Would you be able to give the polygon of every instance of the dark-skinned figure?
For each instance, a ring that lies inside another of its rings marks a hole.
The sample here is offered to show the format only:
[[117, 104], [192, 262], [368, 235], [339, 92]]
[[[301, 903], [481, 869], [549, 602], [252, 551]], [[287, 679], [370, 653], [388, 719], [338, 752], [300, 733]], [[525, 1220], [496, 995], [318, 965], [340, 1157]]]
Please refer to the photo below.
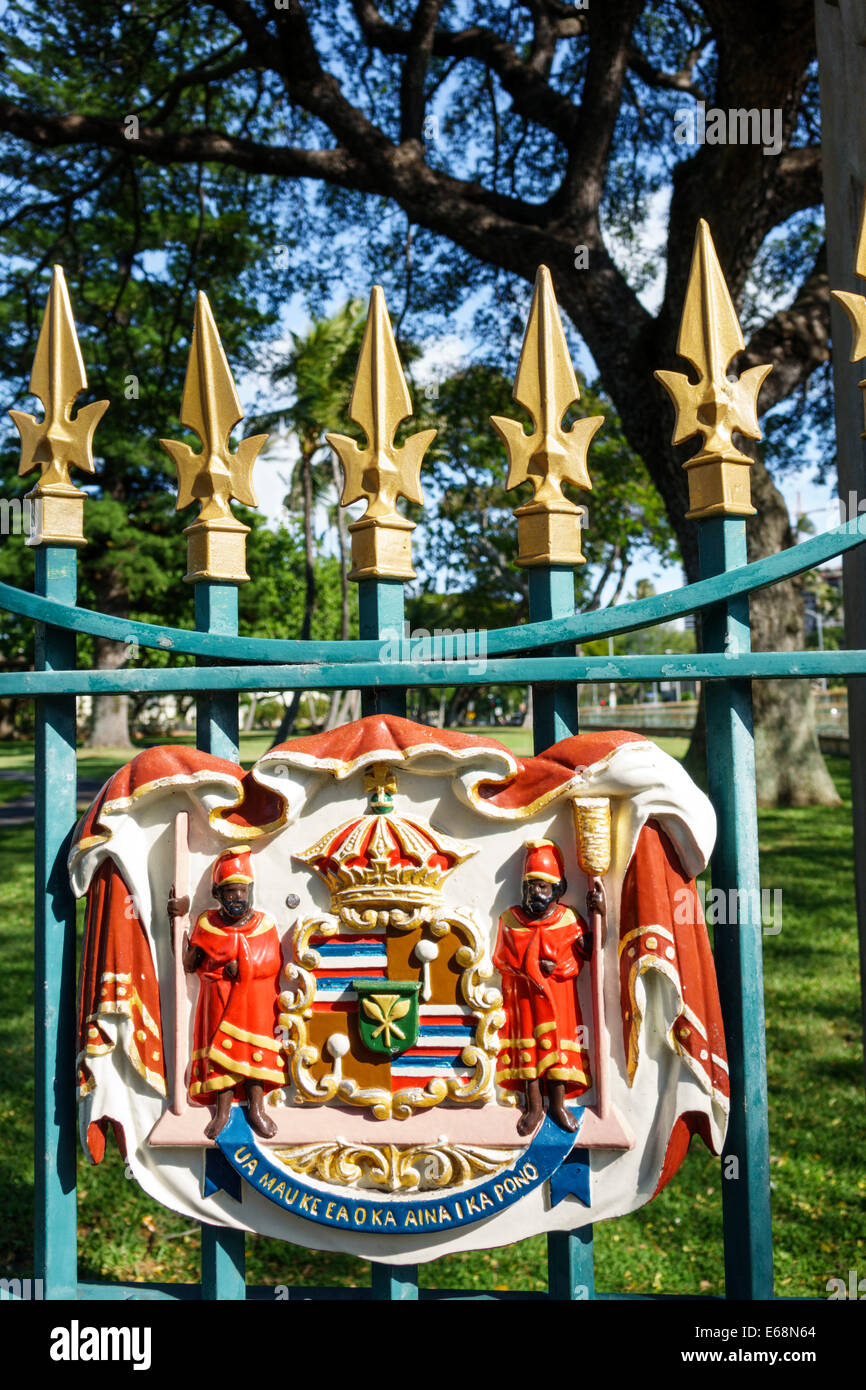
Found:
[[[233, 1101], [247, 1101], [249, 1125], [262, 1137], [271, 1139], [277, 1130], [273, 1120], [264, 1112], [264, 1094], [285, 1084], [284, 1062], [275, 1031], [281, 952], [276, 924], [270, 916], [253, 908], [254, 877], [249, 847], [239, 846], [219, 856], [213, 867], [212, 888], [219, 907], [200, 914], [191, 936], [184, 938], [183, 965], [186, 972], [199, 974], [200, 988], [196, 1010], [189, 1094], [193, 1104], [216, 1104], [216, 1113], [204, 1131], [207, 1137], [214, 1140], [228, 1122]], [[171, 897], [168, 903], [169, 917], [184, 914], [189, 902]]]
[[[520, 905], [509, 908], [500, 918], [493, 962], [501, 975], [506, 1022], [501, 1032], [496, 1078], [501, 1089], [524, 1094], [526, 1107], [517, 1127], [523, 1137], [534, 1132], [544, 1116], [543, 1096], [546, 1089], [549, 1115], [564, 1130], [575, 1132], [578, 1123], [566, 1107], [565, 1100], [583, 1094], [591, 1086], [590, 1061], [581, 1039], [586, 1030], [582, 1028], [576, 989], [578, 974], [591, 955], [593, 939], [585, 921], [571, 908], [559, 901], [567, 890], [561, 851], [551, 840], [527, 842]], [[597, 885], [592, 883], [586, 900], [591, 911], [596, 905]]]

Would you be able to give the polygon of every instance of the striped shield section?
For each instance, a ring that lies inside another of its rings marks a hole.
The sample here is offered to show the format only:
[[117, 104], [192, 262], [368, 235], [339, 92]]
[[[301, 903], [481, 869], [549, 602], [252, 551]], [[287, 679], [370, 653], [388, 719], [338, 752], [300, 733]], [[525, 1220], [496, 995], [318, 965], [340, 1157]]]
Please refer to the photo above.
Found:
[[472, 1074], [473, 1068], [460, 1061], [463, 1049], [474, 1041], [476, 1019], [471, 1010], [462, 1004], [421, 1004], [419, 1033], [415, 1045], [391, 1060], [391, 1089], [396, 1091], [409, 1087], [424, 1087], [434, 1077], [467, 1081]]
[[313, 937], [310, 944], [320, 957], [321, 963], [314, 971], [316, 983], [315, 1011], [329, 1010], [335, 1006], [352, 1011], [357, 1009], [357, 996], [351, 982], [357, 978], [386, 979], [388, 972], [385, 929], [381, 928], [362, 935], [353, 932], [326, 938]]

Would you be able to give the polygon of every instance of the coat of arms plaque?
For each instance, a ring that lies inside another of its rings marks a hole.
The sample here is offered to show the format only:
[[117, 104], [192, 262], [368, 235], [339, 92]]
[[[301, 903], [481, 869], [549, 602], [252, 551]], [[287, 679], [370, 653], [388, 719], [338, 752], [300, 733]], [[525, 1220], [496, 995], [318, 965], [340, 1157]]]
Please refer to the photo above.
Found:
[[70, 859], [73, 884], [89, 898], [80, 997], [79, 1077], [81, 1133], [91, 1159], [100, 1161], [109, 1124], [122, 1133], [131, 1172], [152, 1196], [192, 1218], [394, 1263], [424, 1261], [452, 1251], [503, 1244], [546, 1230], [567, 1230], [630, 1211], [651, 1199], [675, 1173], [695, 1132], [719, 1152], [728, 1108], [727, 1066], [713, 963], [694, 880], [707, 865], [716, 827], [710, 804], [677, 763], [644, 737], [619, 731], [575, 736], [533, 758], [518, 758], [499, 742], [382, 715], [272, 748], [250, 770], [180, 745], [147, 750], [111, 778], [78, 827]]

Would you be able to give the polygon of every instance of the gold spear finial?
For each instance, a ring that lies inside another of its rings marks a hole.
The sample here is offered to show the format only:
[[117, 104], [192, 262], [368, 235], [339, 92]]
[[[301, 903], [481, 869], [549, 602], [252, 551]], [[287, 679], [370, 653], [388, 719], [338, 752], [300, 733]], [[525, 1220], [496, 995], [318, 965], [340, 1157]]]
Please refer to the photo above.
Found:
[[518, 563], [524, 566], [585, 563], [581, 548], [580, 522], [585, 510], [566, 498], [561, 487], [566, 481], [586, 491], [593, 488], [586, 464], [587, 449], [604, 416], [580, 419], [565, 431], [561, 422], [568, 408], [579, 399], [579, 389], [564, 334], [550, 273], [545, 265], [537, 271], [534, 294], [513, 391], [514, 399], [530, 413], [535, 429], [527, 436], [521, 423], [505, 417], [491, 416], [491, 422], [506, 444], [509, 460], [508, 491], [529, 479], [535, 492], [531, 501], [517, 508], [519, 548]]
[[177, 511], [199, 500], [201, 508], [198, 518], [184, 531], [188, 538], [188, 581], [219, 580], [241, 583], [249, 579], [245, 565], [245, 537], [250, 529], [234, 516], [230, 506], [232, 498], [251, 508], [258, 505], [252, 483], [252, 465], [269, 435], [263, 434], [243, 439], [234, 453], [229, 450], [229, 436], [244, 415], [206, 294], [199, 292], [196, 300], [193, 331], [180, 414], [181, 423], [198, 435], [203, 447], [199, 454], [185, 443], [161, 438], [160, 442], [175, 463], [178, 474]]
[[36, 524], [27, 543], [31, 545], [53, 544], [84, 545], [83, 508], [85, 494], [71, 483], [69, 469], [73, 466], [91, 475], [96, 471], [91, 448], [95, 430], [109, 403], [106, 399], [80, 407], [74, 419], [70, 413], [76, 399], [88, 385], [63, 270], [58, 264], [54, 269], [28, 387], [43, 403], [44, 419], [40, 422], [31, 413], [15, 410], [8, 411], [21, 436], [20, 477], [39, 467], [42, 475], [26, 499], [35, 503]]
[[[853, 334], [852, 351], [849, 359], [853, 364], [866, 356], [866, 296], [854, 292], [833, 290], [830, 295], [839, 302], [845, 310], [851, 323]], [[862, 279], [866, 280], [866, 198], [864, 198], [855, 254], [855, 273]], [[864, 394], [864, 417], [866, 417], [866, 377], [858, 383]], [[866, 439], [866, 427], [860, 435]]]
[[695, 384], [685, 374], [659, 370], [654, 373], [672, 399], [678, 416], [671, 442], [679, 444], [699, 433], [704, 436], [701, 451], [685, 463], [689, 478], [690, 520], [720, 515], [743, 516], [755, 514], [750, 497], [750, 458], [732, 444], [733, 430], [753, 440], [762, 438], [757, 419], [757, 395], [772, 366], [767, 364], [747, 368], [738, 379], [728, 377], [727, 368], [733, 357], [745, 347], [740, 326], [721, 270], [707, 222], [702, 218], [698, 224], [676, 351], [694, 366], [700, 378]]
[[417, 432], [398, 448], [393, 441], [400, 423], [414, 412], [393, 335], [382, 287], [373, 287], [349, 409], [350, 418], [363, 429], [368, 441], [364, 449], [348, 436], [329, 432], [325, 437], [337, 454], [344, 472], [343, 507], [366, 497], [368, 505], [363, 516], [351, 524], [353, 568], [348, 578], [355, 580], [371, 577], [414, 579], [411, 561], [411, 535], [415, 524], [398, 513], [396, 503], [400, 496], [419, 504], [423, 503], [419, 471], [426, 451], [437, 432], [434, 428]]

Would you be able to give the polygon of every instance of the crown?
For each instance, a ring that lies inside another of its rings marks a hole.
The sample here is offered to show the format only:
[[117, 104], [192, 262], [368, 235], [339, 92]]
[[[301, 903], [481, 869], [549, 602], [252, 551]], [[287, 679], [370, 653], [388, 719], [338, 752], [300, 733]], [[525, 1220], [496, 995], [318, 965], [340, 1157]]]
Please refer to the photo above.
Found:
[[375, 764], [365, 773], [365, 788], [369, 795], [369, 811], [327, 832], [313, 846], [292, 856], [309, 865], [330, 889], [332, 912], [339, 913], [341, 909], [397, 908], [439, 901], [445, 880], [456, 867], [478, 851], [473, 846], [433, 829], [430, 825], [393, 814], [393, 795], [396, 790], [396, 778], [387, 764]]

